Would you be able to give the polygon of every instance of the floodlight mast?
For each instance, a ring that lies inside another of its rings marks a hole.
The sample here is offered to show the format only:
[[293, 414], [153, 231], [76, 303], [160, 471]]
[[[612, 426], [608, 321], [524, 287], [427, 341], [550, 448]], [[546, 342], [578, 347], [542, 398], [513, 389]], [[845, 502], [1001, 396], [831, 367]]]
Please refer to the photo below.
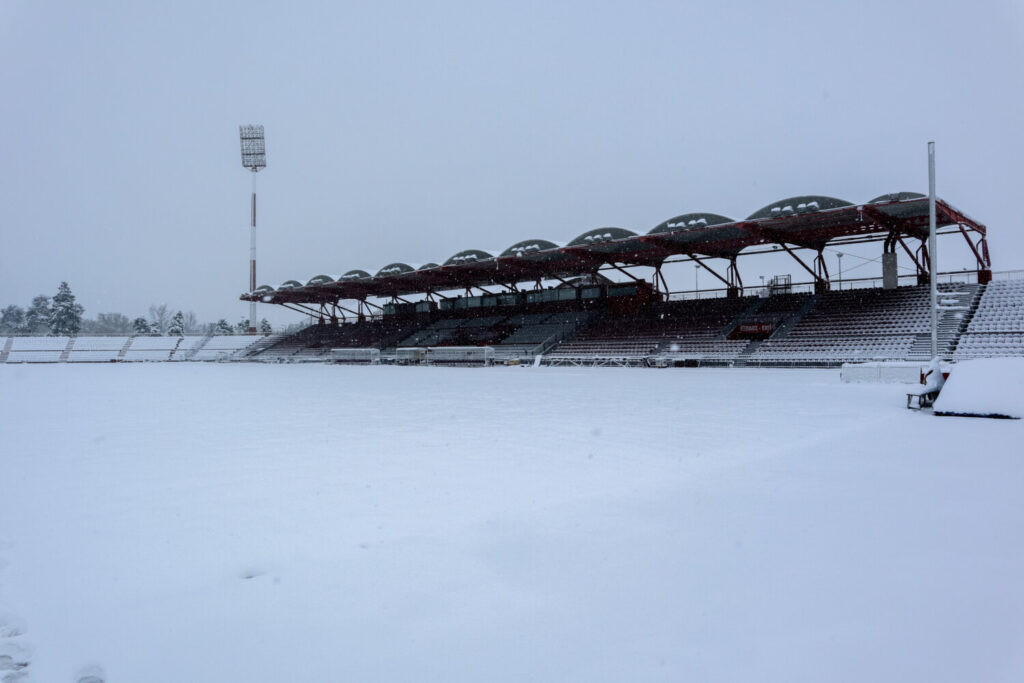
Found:
[[935, 163], [935, 142], [931, 140], [928, 144], [929, 187], [929, 241], [928, 245], [930, 266], [930, 275], [931, 343], [931, 355], [933, 359], [938, 359], [938, 341], [937, 337], [938, 311], [937, 283], [938, 271], [938, 263], [936, 239], [936, 194]]
[[[266, 166], [265, 142], [263, 125], [250, 125], [240, 125], [240, 138], [242, 166], [252, 172], [250, 248], [250, 293], [256, 290], [256, 174]], [[252, 301], [250, 305], [249, 334], [253, 335], [257, 334], [256, 311], [256, 302]]]

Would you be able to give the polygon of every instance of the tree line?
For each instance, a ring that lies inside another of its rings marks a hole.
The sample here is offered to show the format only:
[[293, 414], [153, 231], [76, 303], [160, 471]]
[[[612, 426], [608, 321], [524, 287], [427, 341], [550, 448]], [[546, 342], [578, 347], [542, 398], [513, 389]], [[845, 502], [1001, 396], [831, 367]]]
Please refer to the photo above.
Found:
[[[247, 318], [243, 318], [233, 326], [223, 318], [214, 323], [200, 323], [192, 311], [173, 311], [165, 304], [154, 304], [149, 307], [148, 316], [140, 316], [132, 319], [122, 313], [100, 313], [93, 319], [84, 317], [85, 308], [76, 302], [76, 298], [67, 282], [61, 282], [55, 296], [37, 295], [26, 309], [17, 305], [9, 305], [0, 310], [0, 334], [9, 335], [65, 336], [84, 335], [124, 335], [179, 336], [190, 334], [240, 335], [248, 333], [249, 323]], [[273, 330], [269, 322], [264, 318], [259, 325], [259, 334], [271, 334]]]

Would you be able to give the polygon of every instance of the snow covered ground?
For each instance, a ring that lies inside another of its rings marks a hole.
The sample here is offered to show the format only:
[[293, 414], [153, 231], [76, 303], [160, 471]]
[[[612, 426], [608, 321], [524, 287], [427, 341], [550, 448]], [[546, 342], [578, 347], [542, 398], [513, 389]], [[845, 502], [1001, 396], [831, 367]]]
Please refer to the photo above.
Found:
[[0, 674], [43, 683], [75, 682], [90, 674], [112, 682], [429, 681], [1024, 681], [1023, 422], [938, 417], [906, 410], [903, 385], [841, 385], [837, 371], [504, 368], [463, 369], [183, 363], [167, 364], [0, 366], [0, 669]]

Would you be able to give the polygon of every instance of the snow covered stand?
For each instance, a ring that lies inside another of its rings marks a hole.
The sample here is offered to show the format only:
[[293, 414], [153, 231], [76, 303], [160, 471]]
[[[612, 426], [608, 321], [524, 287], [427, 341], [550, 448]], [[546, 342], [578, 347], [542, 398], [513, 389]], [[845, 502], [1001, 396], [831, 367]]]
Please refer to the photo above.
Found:
[[1024, 416], [1024, 358], [988, 358], [962, 362], [954, 366], [934, 406], [934, 414], [941, 416], [985, 417], [1019, 419]]

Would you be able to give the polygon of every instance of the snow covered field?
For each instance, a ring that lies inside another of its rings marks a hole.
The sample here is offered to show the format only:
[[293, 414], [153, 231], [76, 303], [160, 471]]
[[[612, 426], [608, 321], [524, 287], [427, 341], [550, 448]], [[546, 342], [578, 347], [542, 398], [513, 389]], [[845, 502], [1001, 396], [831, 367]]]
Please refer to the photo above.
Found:
[[941, 418], [905, 410], [905, 386], [841, 384], [836, 371], [559, 369], [537, 368], [460, 369], [187, 363], [0, 367], [0, 670], [39, 683], [75, 682], [90, 672], [113, 682], [442, 681], [1024, 681], [1024, 462], [1022, 421]]

